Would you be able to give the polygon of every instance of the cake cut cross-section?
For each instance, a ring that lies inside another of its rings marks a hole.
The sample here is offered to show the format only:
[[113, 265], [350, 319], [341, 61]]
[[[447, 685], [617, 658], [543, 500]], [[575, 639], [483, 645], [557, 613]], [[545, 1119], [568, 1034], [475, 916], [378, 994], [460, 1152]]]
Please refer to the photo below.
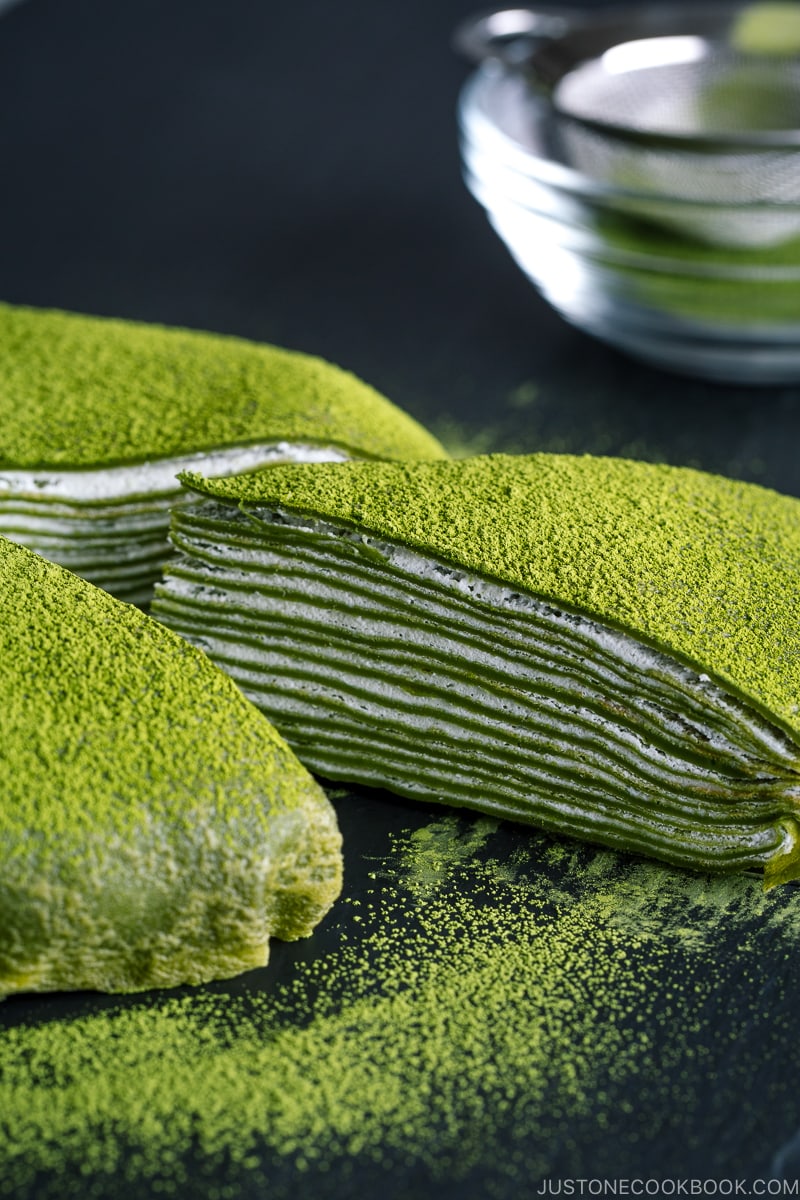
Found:
[[0, 533], [71, 569], [125, 601], [147, 605], [166, 556], [170, 506], [181, 502], [178, 472], [191, 469], [222, 477], [284, 461], [334, 461], [352, 458], [422, 459], [446, 457], [441, 445], [413, 419], [355, 376], [316, 357], [234, 337], [0, 304]]
[[337, 898], [341, 884], [341, 840], [331, 803], [272, 726], [204, 655], [141, 612], [22, 547], [0, 537], [0, 996], [24, 991], [91, 990], [125, 992], [229, 977], [267, 962], [270, 936], [290, 940], [308, 935]]
[[541, 454], [527, 457], [492, 456], [442, 463], [288, 466], [231, 479], [184, 478], [196, 501], [175, 511], [171, 536], [177, 553], [157, 594], [153, 614], [206, 651], [271, 718], [308, 767], [323, 777], [389, 789], [403, 796], [463, 806], [692, 868], [761, 871], [768, 886], [800, 875], [800, 502], [767, 489], [684, 468], [612, 459]]

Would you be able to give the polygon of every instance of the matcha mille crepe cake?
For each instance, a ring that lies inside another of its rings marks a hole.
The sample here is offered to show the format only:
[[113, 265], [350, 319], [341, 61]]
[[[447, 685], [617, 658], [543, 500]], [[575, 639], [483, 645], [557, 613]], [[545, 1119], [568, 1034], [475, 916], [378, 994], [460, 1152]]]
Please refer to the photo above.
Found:
[[341, 841], [331, 803], [274, 729], [206, 657], [147, 616], [26, 549], [0, 539], [0, 994], [69, 989], [128, 991], [228, 977], [266, 962], [270, 935], [290, 940], [308, 934], [340, 893]]
[[147, 604], [167, 552], [168, 509], [182, 498], [176, 475], [187, 468], [220, 477], [283, 461], [343, 460], [353, 457], [400, 459], [444, 458], [441, 445], [406, 414], [354, 376], [317, 358], [235, 338], [0, 304], [0, 533], [33, 549], [126, 600]]
[[492, 456], [444, 463], [289, 466], [228, 480], [185, 479], [197, 502], [174, 513], [173, 542], [179, 552], [155, 598], [154, 615], [206, 650], [274, 721], [307, 766], [325, 777], [384, 787], [403, 795], [441, 801], [702, 869], [762, 869], [768, 886], [800, 875], [800, 502], [758, 487], [686, 469], [601, 458], [538, 455], [529, 457]]

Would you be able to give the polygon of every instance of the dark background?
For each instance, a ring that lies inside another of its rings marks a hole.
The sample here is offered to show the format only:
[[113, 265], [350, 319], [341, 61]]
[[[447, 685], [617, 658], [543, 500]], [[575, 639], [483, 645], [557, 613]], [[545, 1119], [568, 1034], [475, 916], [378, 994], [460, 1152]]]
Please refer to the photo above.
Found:
[[[468, 0], [405, 0], [401, 3], [313, 0], [293, 5], [250, 0], [26, 0], [0, 17], [0, 296], [3, 300], [232, 332], [323, 355], [358, 373], [463, 450], [558, 450], [618, 453], [701, 466], [799, 493], [800, 387], [756, 388], [705, 384], [642, 367], [570, 329], [541, 300], [513, 263], [460, 179], [455, 117], [456, 95], [469, 70], [450, 50], [451, 29], [473, 9]], [[678, 1169], [719, 1174], [728, 1166], [762, 1175], [800, 1123], [792, 991], [799, 973], [777, 957], [755, 965], [753, 985], [742, 981], [719, 1013], [723, 1038], [747, 1038], [749, 1063], [767, 1063], [747, 1079], [725, 1086], [726, 1055], [714, 1059], [716, 1077], [699, 1074], [697, 1110], [679, 1119], [669, 1139], [632, 1140], [617, 1166], [628, 1175]], [[386, 800], [377, 824], [364, 822], [362, 796], [337, 801], [347, 842], [349, 893], [356, 896], [386, 830], [428, 820], [427, 809]], [[8, 1001], [3, 1021], [44, 1019], [105, 1002], [79, 997]], [[339, 1194], [401, 1196], [401, 1185], [371, 1173], [342, 1183]], [[613, 1159], [601, 1128], [582, 1130], [580, 1164]], [[736, 1005], [751, 1013], [771, 972], [781, 974], [782, 991], [767, 990], [761, 1018], [743, 1028]], [[479, 1173], [453, 1187], [452, 1196], [481, 1198], [485, 1182]], [[402, 1184], [419, 1196], [445, 1193], [419, 1172]], [[290, 970], [292, 958], [312, 951], [279, 948], [271, 971]], [[706, 1132], [705, 1114], [713, 1109], [715, 1133]], [[647, 1084], [634, 1102], [647, 1106]]]
[[283, 5], [265, 0], [117, 0], [26, 0], [0, 20], [0, 161], [2, 165], [0, 295], [13, 301], [234, 332], [323, 355], [351, 369], [467, 449], [588, 450], [690, 463], [798, 491], [795, 434], [800, 426], [799, 389], [749, 389], [675, 379], [629, 361], [564, 325], [525, 281], [461, 182], [455, 120], [457, 93], [469, 70], [449, 49], [453, 25], [474, 10], [467, 0], [351, 0]]

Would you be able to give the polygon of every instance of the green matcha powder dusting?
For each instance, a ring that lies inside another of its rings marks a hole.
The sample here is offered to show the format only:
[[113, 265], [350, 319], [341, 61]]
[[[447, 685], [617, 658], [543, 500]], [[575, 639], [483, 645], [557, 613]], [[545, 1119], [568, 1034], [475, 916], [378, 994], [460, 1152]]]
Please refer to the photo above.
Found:
[[[412, 1195], [414, 1177], [467, 1179], [485, 1193], [563, 1169], [615, 1172], [637, 1139], [675, 1147], [676, 1163], [691, 1154], [693, 1128], [704, 1126], [727, 1168], [734, 1167], [741, 1133], [697, 1096], [698, 1080], [730, 1078], [720, 1095], [734, 1091], [736, 1118], [747, 1130], [771, 1112], [770, 1135], [789, 1137], [799, 1116], [791, 1091], [792, 1068], [780, 1029], [759, 1044], [757, 1070], [741, 1034], [768, 1011], [792, 1002], [788, 972], [764, 980], [757, 954], [771, 946], [788, 965], [800, 930], [796, 905], [760, 893], [757, 879], [712, 880], [524, 834], [493, 822], [449, 817], [401, 836], [373, 866], [371, 892], [350, 899], [349, 934], [334, 926], [335, 950], [296, 964], [291, 980], [270, 993], [207, 991], [158, 1000], [154, 1008], [128, 1007], [4, 1032], [0, 1054], [0, 1196], [112, 1196], [124, 1181], [126, 1195], [183, 1194], [188, 1172], [205, 1197], [297, 1195], [298, 1178], [318, 1196], [335, 1193], [354, 1172], [398, 1196]], [[646, 1079], [647, 1105], [633, 1103], [639, 1078]], [[596, 1148], [592, 1163], [580, 1161], [587, 1137]], [[760, 1083], [749, 1095], [745, 1082], [755, 1070]]]
[[155, 460], [216, 448], [282, 441], [336, 446], [357, 454], [392, 457], [442, 457], [442, 446], [415, 421], [354, 375], [316, 357], [235, 337], [0, 303], [0, 341], [4, 347], [0, 374], [0, 463], [4, 467], [38, 469], [97, 468]]

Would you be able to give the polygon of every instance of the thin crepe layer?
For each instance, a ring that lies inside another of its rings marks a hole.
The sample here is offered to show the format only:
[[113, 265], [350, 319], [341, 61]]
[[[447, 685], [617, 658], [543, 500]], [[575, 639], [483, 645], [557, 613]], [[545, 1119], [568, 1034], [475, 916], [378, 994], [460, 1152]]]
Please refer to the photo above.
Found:
[[[415, 421], [354, 376], [317, 358], [231, 337], [58, 312], [0, 305], [0, 337], [4, 350], [0, 373], [0, 532], [87, 577], [126, 600], [147, 601], [167, 549], [168, 508], [181, 500], [176, 473], [194, 465], [208, 473], [224, 475], [283, 460], [336, 460], [350, 457], [411, 459], [444, 457], [442, 446]], [[173, 462], [168, 478], [152, 479], [156, 467]], [[102, 522], [103, 538], [93, 539], [94, 520]], [[141, 467], [140, 487], [130, 484]]]
[[38, 553], [110, 592], [118, 599], [143, 606], [150, 602], [154, 585], [170, 552], [168, 536], [170, 508], [186, 502], [187, 497], [176, 479], [184, 465], [205, 459], [204, 465], [221, 475], [288, 461], [315, 462], [344, 460], [346, 456], [336, 448], [279, 443], [190, 456], [131, 467], [111, 467], [88, 472], [29, 473], [20, 471], [0, 473], [0, 534]]
[[186, 480], [210, 501], [175, 512], [173, 538], [179, 554], [158, 593], [153, 613], [209, 652], [276, 723], [307, 764], [321, 774], [470, 806], [692, 866], [764, 869], [771, 883], [797, 874], [800, 855], [797, 697], [800, 693], [797, 575], [800, 564], [800, 503], [766, 490], [687, 470], [610, 460], [548, 456], [516, 459], [494, 456], [451, 464], [294, 466], [226, 481]]
[[88, 988], [127, 991], [227, 977], [266, 962], [270, 935], [290, 939], [307, 935], [337, 897], [341, 882], [340, 837], [329, 801], [277, 733], [207, 658], [141, 613], [25, 549], [0, 538], [0, 994]]

